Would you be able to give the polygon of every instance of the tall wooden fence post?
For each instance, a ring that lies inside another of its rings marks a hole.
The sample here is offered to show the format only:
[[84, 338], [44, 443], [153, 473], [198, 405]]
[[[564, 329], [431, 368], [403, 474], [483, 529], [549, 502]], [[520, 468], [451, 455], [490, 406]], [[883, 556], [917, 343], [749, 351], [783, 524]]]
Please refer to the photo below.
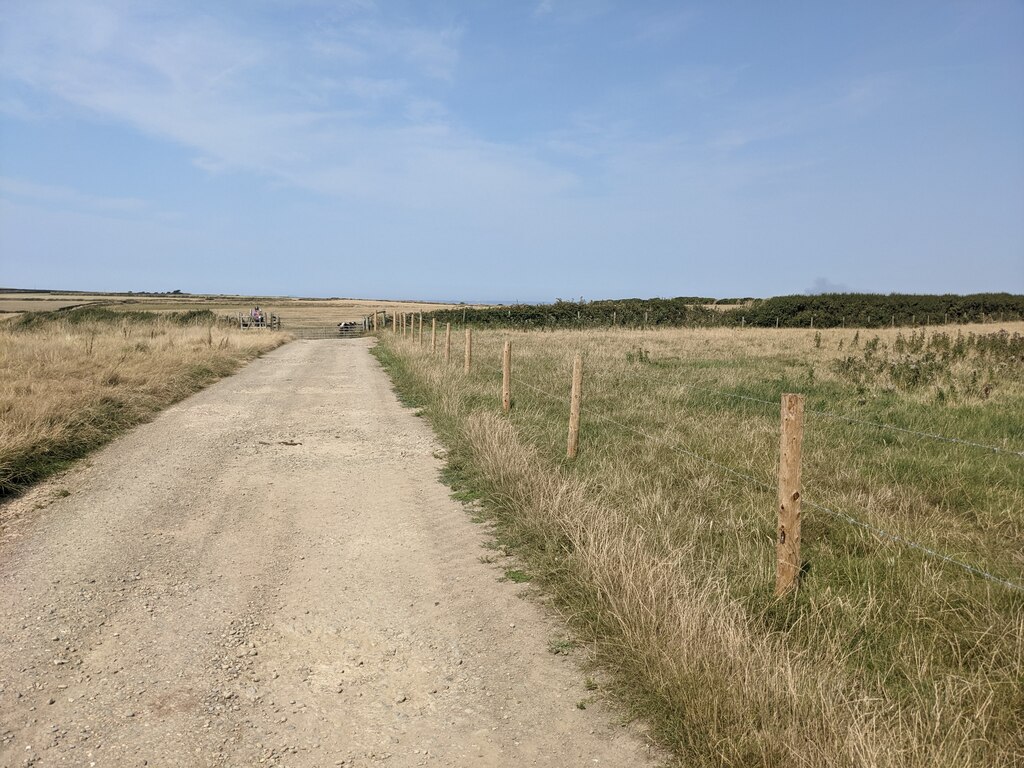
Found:
[[583, 363], [582, 355], [577, 353], [574, 359], [572, 381], [567, 453], [568, 459], [574, 459], [578, 451], [580, 416], [582, 393]]
[[436, 354], [436, 318], [432, 318], [431, 333], [431, 355]]
[[422, 312], [420, 312], [418, 316], [419, 329], [418, 332], [418, 342], [421, 347], [423, 344], [423, 321]]
[[800, 483], [803, 430], [804, 396], [795, 394], [783, 394], [781, 400], [781, 423], [780, 454], [778, 476], [778, 514], [776, 595], [781, 596], [797, 586], [801, 566], [800, 555], [800, 512], [801, 502]]
[[510, 412], [511, 396], [510, 382], [511, 380], [511, 341], [507, 339], [504, 343], [502, 362], [502, 408], [505, 413]]
[[444, 360], [446, 364], [450, 362], [451, 350], [451, 324], [449, 321], [446, 325], [445, 339]]
[[464, 373], [469, 374], [471, 370], [472, 350], [472, 330], [468, 326], [465, 330], [465, 350]]

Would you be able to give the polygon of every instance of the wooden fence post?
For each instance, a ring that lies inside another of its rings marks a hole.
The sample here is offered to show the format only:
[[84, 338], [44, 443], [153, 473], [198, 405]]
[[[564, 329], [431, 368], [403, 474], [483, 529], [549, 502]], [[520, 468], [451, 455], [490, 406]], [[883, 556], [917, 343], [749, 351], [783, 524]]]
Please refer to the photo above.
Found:
[[502, 408], [505, 413], [510, 412], [511, 396], [510, 384], [511, 376], [511, 341], [507, 339], [504, 343], [502, 363]]
[[419, 325], [418, 340], [420, 346], [424, 345], [423, 344], [423, 321], [422, 312], [420, 312], [418, 316]]
[[450, 362], [451, 350], [451, 324], [449, 321], [446, 325], [445, 339], [444, 360], [446, 364]]
[[431, 351], [432, 355], [436, 353], [436, 318], [432, 318], [431, 333]]
[[781, 400], [781, 423], [780, 454], [778, 476], [778, 514], [776, 595], [781, 596], [797, 586], [801, 566], [800, 555], [800, 510], [801, 504], [800, 483], [803, 428], [804, 396], [795, 394], [783, 394]]
[[472, 350], [472, 330], [468, 326], [465, 330], [465, 350], [464, 373], [469, 374], [471, 370]]
[[582, 393], [583, 359], [581, 354], [577, 353], [574, 359], [572, 381], [567, 452], [567, 458], [572, 459], [576, 457], [578, 450], [580, 415]]

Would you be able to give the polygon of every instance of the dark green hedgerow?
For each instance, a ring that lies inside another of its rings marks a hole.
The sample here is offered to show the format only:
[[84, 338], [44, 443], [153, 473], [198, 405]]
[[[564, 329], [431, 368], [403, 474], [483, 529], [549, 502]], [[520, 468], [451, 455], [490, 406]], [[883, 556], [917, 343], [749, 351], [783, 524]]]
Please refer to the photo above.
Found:
[[717, 300], [700, 297], [571, 301], [559, 300], [551, 304], [521, 304], [480, 308], [464, 307], [434, 311], [425, 316], [439, 321], [480, 326], [544, 329], [610, 327], [733, 327], [738, 326], [804, 328], [866, 327], [870, 328], [939, 325], [945, 323], [973, 323], [1024, 320], [1024, 296], [997, 293], [968, 295], [842, 294], [798, 295], [746, 300]]

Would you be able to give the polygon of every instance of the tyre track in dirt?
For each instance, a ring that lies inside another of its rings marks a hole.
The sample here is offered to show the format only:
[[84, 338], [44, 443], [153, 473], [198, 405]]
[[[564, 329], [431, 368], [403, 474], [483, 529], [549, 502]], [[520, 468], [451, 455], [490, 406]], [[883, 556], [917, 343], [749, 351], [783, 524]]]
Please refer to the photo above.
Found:
[[484, 532], [438, 481], [438, 445], [425, 424], [399, 405], [366, 340], [293, 342], [174, 407], [110, 445], [67, 474], [0, 508], [0, 765], [167, 766], [496, 766], [655, 765], [638, 731], [615, 724], [616, 712], [588, 690], [576, 661], [547, 651], [560, 627], [533, 602], [521, 599], [528, 587], [499, 582], [502, 567], [485, 563]]

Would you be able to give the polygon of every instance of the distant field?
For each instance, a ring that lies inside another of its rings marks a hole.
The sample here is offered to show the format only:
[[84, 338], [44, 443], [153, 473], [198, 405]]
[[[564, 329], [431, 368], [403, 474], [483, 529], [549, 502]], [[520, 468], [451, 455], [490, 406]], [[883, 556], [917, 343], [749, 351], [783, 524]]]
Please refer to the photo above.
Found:
[[60, 294], [0, 292], [0, 313], [38, 311], [49, 311], [82, 304], [102, 305], [114, 310], [142, 310], [158, 312], [188, 311], [198, 309], [209, 310], [220, 316], [234, 316], [240, 313], [248, 313], [255, 305], [282, 317], [284, 331], [290, 326], [331, 325], [345, 321], [357, 321], [375, 311], [400, 312], [425, 312], [451, 308], [458, 305], [421, 302], [379, 301], [352, 299], [311, 299], [276, 297], [198, 296], [152, 296], [113, 294]]
[[9, 297], [9, 295], [0, 294], [0, 313], [17, 313], [35, 311], [52, 311], [93, 302], [85, 300], [70, 298], [42, 298]]
[[[430, 419], [449, 448], [449, 478], [460, 497], [478, 499], [499, 528], [501, 544], [524, 559], [527, 573], [554, 595], [563, 614], [617, 679], [619, 694], [689, 766], [901, 766], [974, 768], [1024, 765], [1024, 493], [1024, 322], [895, 330], [639, 329], [473, 332], [473, 372], [463, 375], [463, 334], [457, 328], [449, 366], [414, 339], [384, 333], [377, 351], [405, 400]], [[780, 394], [786, 391], [806, 395], [803, 471], [803, 576], [798, 593], [780, 600], [774, 594]], [[584, 355], [583, 412], [579, 459], [565, 460], [570, 376], [574, 352]], [[507, 338], [513, 345], [512, 411], [500, 412], [501, 348]]]

